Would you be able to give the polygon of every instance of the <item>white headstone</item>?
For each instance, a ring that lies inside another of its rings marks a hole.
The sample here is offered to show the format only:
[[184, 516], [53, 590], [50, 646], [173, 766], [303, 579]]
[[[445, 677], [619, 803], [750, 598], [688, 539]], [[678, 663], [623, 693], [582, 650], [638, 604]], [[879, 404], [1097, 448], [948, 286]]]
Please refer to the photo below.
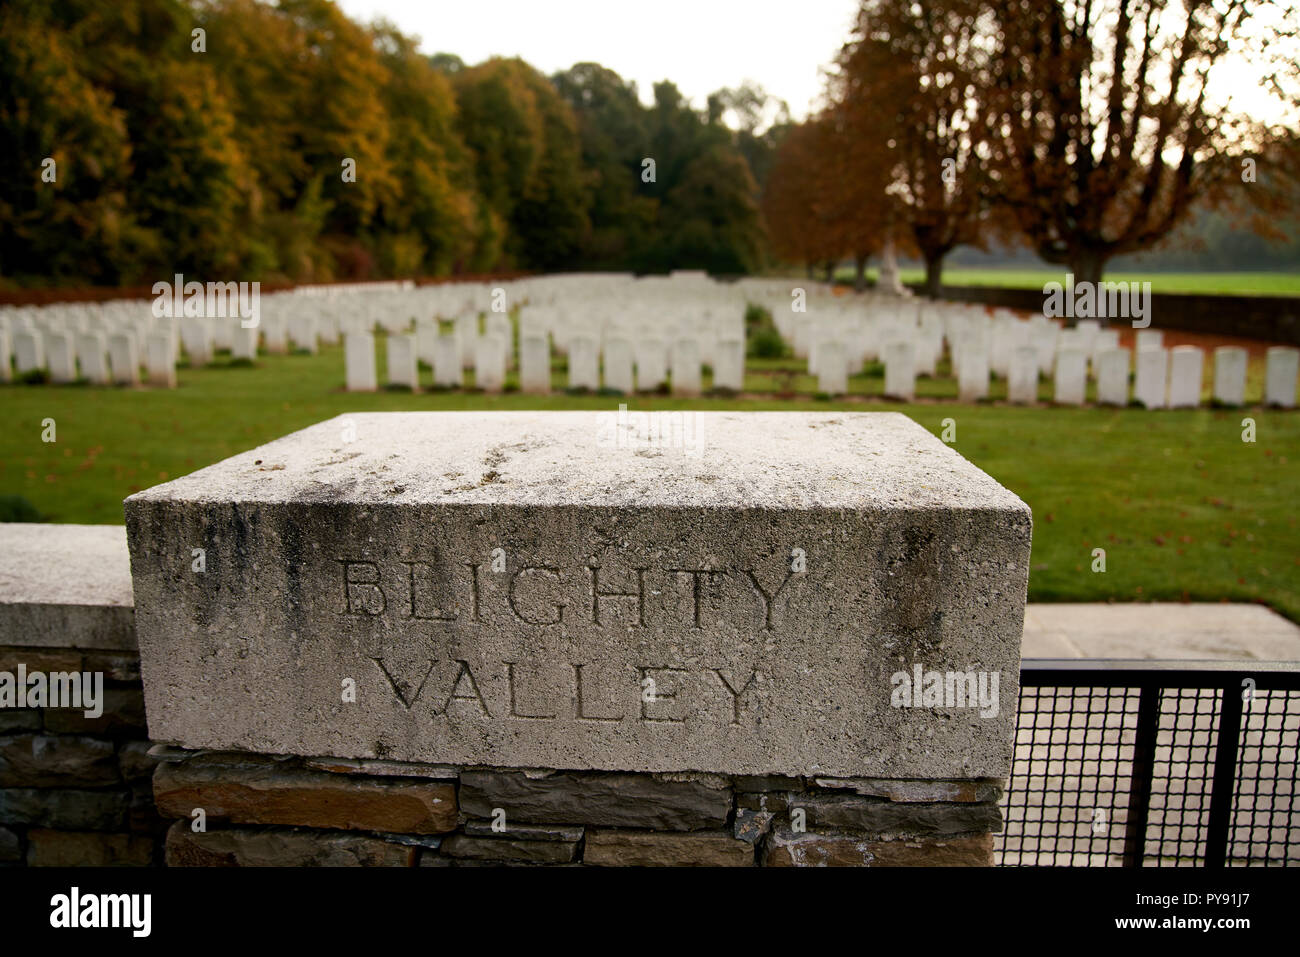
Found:
[[1214, 373], [1213, 396], [1216, 401], [1225, 405], [1236, 406], [1244, 405], [1246, 379], [1249, 353], [1245, 348], [1230, 346], [1219, 346], [1214, 351]]
[[611, 338], [606, 342], [604, 352], [604, 382], [605, 388], [628, 394], [634, 392], [632, 347], [630, 342], [623, 338]]
[[713, 388], [739, 392], [743, 391], [744, 379], [745, 344], [742, 338], [722, 338], [717, 342], [713, 367]]
[[1181, 345], [1173, 347], [1170, 357], [1168, 395], [1168, 407], [1173, 408], [1196, 408], [1200, 403], [1202, 384], [1203, 354], [1202, 349], [1189, 345]]
[[44, 341], [40, 333], [26, 329], [20, 329], [14, 333], [14, 354], [16, 370], [19, 376], [45, 368]]
[[139, 369], [140, 365], [136, 335], [129, 332], [120, 332], [110, 336], [108, 341], [110, 366], [113, 382], [118, 384], [135, 385], [140, 382]]
[[256, 361], [259, 336], [259, 329], [255, 327], [246, 328], [241, 324], [236, 324], [231, 332], [231, 340], [230, 351], [233, 360], [239, 360]]
[[175, 358], [173, 338], [170, 329], [150, 332], [147, 338], [147, 351], [146, 362], [148, 383], [153, 386], [172, 388], [176, 386]]
[[1119, 330], [1111, 328], [1100, 329], [1093, 339], [1092, 347], [1087, 356], [1093, 367], [1094, 373], [1101, 352], [1120, 347]]
[[964, 402], [972, 402], [987, 398], [989, 391], [989, 370], [988, 351], [983, 346], [982, 337], [974, 333], [968, 333], [962, 340], [962, 347], [958, 350], [961, 357], [958, 377], [959, 399]]
[[638, 341], [635, 347], [636, 378], [639, 391], [653, 391], [663, 386], [667, 379], [667, 366], [664, 342], [656, 337]]
[[0, 326], [0, 382], [11, 382], [13, 377], [12, 364], [12, 342], [10, 330], [6, 327]]
[[287, 324], [283, 316], [263, 316], [260, 327], [263, 335], [264, 347], [268, 353], [281, 354], [288, 352], [287, 333]]
[[413, 335], [389, 334], [387, 338], [386, 350], [387, 366], [387, 385], [409, 388], [412, 392], [419, 390], [418, 369], [415, 347], [415, 339]]
[[843, 395], [847, 390], [847, 366], [844, 347], [839, 340], [821, 340], [818, 347], [819, 355], [818, 391], [832, 396]]
[[1300, 369], [1300, 351], [1293, 347], [1276, 346], [1268, 348], [1267, 355], [1265, 400], [1267, 405], [1291, 408], [1296, 405], [1297, 374]]
[[914, 399], [915, 387], [914, 343], [909, 339], [893, 339], [886, 342], [883, 351], [885, 370], [884, 394], [888, 396], [910, 402]]
[[476, 339], [474, 357], [475, 387], [485, 392], [496, 393], [503, 391], [505, 375], [505, 353], [503, 340], [498, 335], [488, 334]]
[[64, 384], [75, 382], [77, 378], [76, 351], [72, 333], [54, 331], [46, 339], [47, 361], [51, 383]]
[[693, 338], [680, 338], [674, 342], [672, 349], [672, 378], [671, 387], [673, 395], [691, 397], [700, 395], [701, 385], [700, 350], [698, 341]]
[[1128, 403], [1130, 354], [1127, 349], [1115, 348], [1100, 353], [1097, 359], [1096, 371], [1097, 387], [1097, 400], [1099, 404], [1125, 407]]
[[433, 345], [433, 358], [434, 384], [441, 388], [461, 388], [463, 384], [463, 370], [460, 339], [455, 335], [440, 335]]
[[111, 380], [108, 362], [106, 337], [101, 331], [82, 333], [77, 339], [78, 359], [83, 375], [89, 382], [99, 385], [108, 384]]
[[201, 317], [185, 317], [179, 320], [181, 341], [192, 367], [200, 367], [210, 362], [214, 354], [214, 347], [211, 320]]
[[300, 315], [291, 320], [289, 332], [290, 339], [294, 348], [314, 354], [318, 352], [317, 321], [315, 315]]
[[1007, 381], [1007, 396], [1009, 401], [1016, 404], [1033, 404], [1037, 401], [1039, 378], [1037, 349], [1030, 345], [1018, 345], [1011, 351]]
[[1134, 394], [1135, 399], [1147, 409], [1163, 408], [1166, 401], [1166, 387], [1168, 363], [1168, 352], [1162, 346], [1136, 351], [1135, 356], [1135, 364], [1136, 368]]
[[548, 336], [544, 333], [520, 333], [520, 356], [519, 369], [520, 387], [523, 392], [535, 394], [546, 394], [550, 392], [551, 382], [551, 360]]
[[586, 334], [573, 336], [570, 342], [568, 353], [568, 388], [573, 389], [584, 389], [595, 391], [599, 389], [599, 369], [596, 343], [594, 338]]
[[374, 335], [369, 332], [354, 332], [345, 333], [344, 339], [346, 391], [375, 391], [378, 386]]
[[1081, 349], [1068, 348], [1057, 353], [1054, 372], [1054, 401], [1059, 404], [1072, 405], [1083, 405], [1086, 396], [1087, 368], [1087, 358]]

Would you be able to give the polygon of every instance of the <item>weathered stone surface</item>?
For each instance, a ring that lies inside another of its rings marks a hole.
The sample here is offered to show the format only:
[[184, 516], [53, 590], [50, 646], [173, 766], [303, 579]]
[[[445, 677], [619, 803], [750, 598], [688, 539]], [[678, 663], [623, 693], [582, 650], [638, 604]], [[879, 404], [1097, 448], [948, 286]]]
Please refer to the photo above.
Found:
[[145, 867], [153, 864], [154, 842], [147, 838], [129, 834], [109, 834], [94, 832], [75, 832], [40, 829], [30, 829], [27, 834], [28, 845], [26, 859], [28, 866], [45, 867], [92, 867], [125, 866]]
[[110, 741], [66, 736], [25, 735], [0, 738], [0, 788], [73, 787], [91, 787], [118, 783], [119, 779], [114, 745]]
[[494, 831], [491, 822], [470, 820], [465, 823], [463, 829], [466, 835], [485, 837], [507, 837], [519, 840], [532, 841], [559, 841], [576, 842], [582, 840], [585, 828], [581, 826], [510, 824], [505, 831]]
[[587, 833], [583, 857], [584, 863], [601, 866], [755, 866], [754, 850], [751, 844], [725, 833], [651, 833], [634, 831], [598, 830]]
[[790, 809], [804, 809], [808, 828], [851, 829], [878, 835], [946, 835], [999, 830], [1001, 826], [1000, 810], [995, 804], [922, 803], [896, 803], [886, 800], [847, 794], [806, 794], [791, 796]]
[[86, 716], [84, 709], [68, 708], [50, 708], [45, 711], [45, 728], [50, 731], [65, 734], [101, 734], [143, 736], [146, 729], [145, 702], [143, 690], [137, 687], [104, 687], [102, 698], [103, 714], [93, 718]]
[[17, 834], [6, 828], [0, 826], [0, 863], [14, 863], [22, 860], [22, 851], [20, 841]]
[[100, 526], [11, 523], [0, 525], [0, 645], [67, 647], [132, 651], [136, 648], [132, 608], [132, 586], [126, 554], [126, 536], [121, 526]]
[[[1008, 771], [1030, 539], [1028, 507], [924, 429], [893, 413], [698, 413], [690, 449], [621, 447], [612, 422], [590, 413], [349, 413], [355, 441], [335, 419], [130, 498], [125, 504], [152, 738], [191, 747], [494, 766], [800, 776], [997, 777]], [[971, 708], [891, 708], [891, 675], [918, 662], [932, 669], [973, 669], [999, 675], [1003, 707], [990, 718]], [[206, 547], [206, 573], [190, 571], [195, 547]], [[344, 680], [356, 681], [356, 702], [340, 700]], [[657, 695], [642, 699], [647, 678]]]
[[260, 830], [245, 829], [213, 830], [195, 834], [186, 822], [177, 822], [167, 833], [165, 852], [167, 866], [275, 866], [290, 867], [313, 866], [413, 866], [420, 851], [416, 848], [361, 835], [321, 831], [276, 829]]
[[467, 771], [461, 776], [460, 801], [464, 813], [490, 819], [498, 807], [504, 810], [507, 828], [514, 822], [604, 826], [686, 831], [724, 825], [731, 807], [731, 794], [696, 783], [659, 781], [644, 775], [598, 774], [558, 774], [535, 780], [520, 772]]
[[550, 840], [532, 841], [503, 836], [493, 837], [474, 837], [463, 835], [454, 835], [444, 840], [439, 851], [448, 857], [478, 860], [522, 861], [538, 863], [568, 863], [576, 857], [577, 843]]
[[435, 834], [454, 830], [458, 822], [455, 789], [451, 784], [398, 779], [366, 778], [261, 764], [237, 765], [196, 758], [191, 761], [161, 764], [154, 775], [154, 796], [159, 811], [164, 817], [189, 819], [193, 808], [203, 808], [209, 819], [241, 824], [289, 825], [322, 828], [421, 834]]
[[131, 795], [122, 791], [95, 791], [64, 789], [46, 790], [27, 788], [0, 789], [0, 823], [70, 830], [121, 830], [125, 825]]
[[996, 802], [1002, 796], [1002, 788], [999, 783], [991, 781], [927, 781], [863, 778], [834, 779], [830, 778], [817, 778], [814, 783], [819, 787], [851, 790], [860, 795], [878, 797], [901, 803], [957, 802], [961, 803]]
[[794, 833], [787, 829], [777, 829], [769, 838], [763, 850], [763, 865], [770, 866], [833, 867], [840, 866], [992, 866], [992, 837], [988, 834], [948, 838], [888, 841], [872, 841], [862, 837], [842, 834]]

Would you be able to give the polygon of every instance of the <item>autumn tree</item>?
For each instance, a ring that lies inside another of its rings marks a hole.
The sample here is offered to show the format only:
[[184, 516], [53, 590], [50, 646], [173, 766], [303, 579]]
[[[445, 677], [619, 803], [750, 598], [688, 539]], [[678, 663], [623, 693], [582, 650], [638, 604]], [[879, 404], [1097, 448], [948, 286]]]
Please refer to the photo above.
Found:
[[925, 262], [927, 295], [940, 295], [944, 257], [959, 245], [982, 245], [996, 219], [991, 212], [989, 180], [985, 172], [992, 116], [984, 90], [988, 83], [989, 61], [987, 31], [990, 19], [981, 15], [979, 0], [941, 0], [920, 4], [867, 0], [860, 8], [854, 31], [839, 55], [828, 93], [858, 145], [879, 144], [866, 161], [884, 164], [870, 173], [887, 177], [892, 229], [904, 247], [913, 247]]
[[1268, 189], [1243, 189], [1242, 158], [1271, 155], [1280, 133], [1263, 120], [1262, 99], [1251, 106], [1233, 101], [1228, 73], [1245, 65], [1263, 79], [1251, 96], [1280, 95], [1295, 111], [1298, 88], [1293, 45], [1298, 21], [1294, 5], [1258, 0], [988, 0], [993, 46], [989, 94], [998, 118], [990, 171], [995, 178], [998, 200], [1007, 206], [1030, 244], [1045, 261], [1067, 265], [1077, 281], [1099, 282], [1108, 260], [1118, 254], [1149, 248], [1175, 229], [1198, 203], [1220, 202], [1232, 192], [1254, 203], [1268, 203]]

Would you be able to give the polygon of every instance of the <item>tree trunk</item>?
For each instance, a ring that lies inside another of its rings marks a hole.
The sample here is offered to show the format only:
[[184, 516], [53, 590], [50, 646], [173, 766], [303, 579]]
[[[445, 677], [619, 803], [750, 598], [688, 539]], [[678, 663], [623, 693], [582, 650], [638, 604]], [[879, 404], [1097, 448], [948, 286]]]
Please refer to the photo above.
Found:
[[856, 292], [862, 292], [865, 288], [865, 276], [867, 261], [867, 256], [856, 256], [855, 261], [854, 288]]
[[942, 297], [943, 286], [942, 281], [944, 253], [938, 253], [926, 257], [925, 264], [925, 290], [926, 296], [932, 299], [938, 299]]
[[806, 278], [810, 280], [814, 279], [814, 265], [812, 261], [808, 261], [806, 264]]
[[1075, 284], [1086, 282], [1096, 284], [1102, 281], [1106, 261], [1106, 257], [1099, 252], [1092, 250], [1079, 250], [1071, 256], [1069, 266]]
[[829, 283], [833, 282], [836, 263], [833, 261], [828, 261], [825, 266], [825, 281]]

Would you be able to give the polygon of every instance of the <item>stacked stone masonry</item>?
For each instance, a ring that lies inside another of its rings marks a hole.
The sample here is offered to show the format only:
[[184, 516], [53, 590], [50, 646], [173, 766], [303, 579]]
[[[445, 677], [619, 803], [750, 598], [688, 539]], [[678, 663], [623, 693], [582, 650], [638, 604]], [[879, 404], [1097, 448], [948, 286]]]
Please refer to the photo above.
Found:
[[175, 820], [167, 834], [166, 861], [171, 866], [347, 865], [459, 867], [471, 866], [983, 866], [991, 864], [992, 833], [1000, 829], [1000, 781], [934, 781], [572, 772], [447, 767], [393, 762], [187, 751], [160, 747], [153, 788], [160, 815]]
[[[135, 646], [125, 532], [120, 527], [0, 525], [0, 866], [99, 866], [160, 864], [166, 825], [153, 808], [151, 781], [156, 762], [149, 754], [139, 656]], [[101, 685], [94, 717], [84, 708], [49, 706], [49, 691], [80, 675], [96, 676]], [[39, 674], [47, 696], [32, 707], [18, 707], [15, 678]]]

